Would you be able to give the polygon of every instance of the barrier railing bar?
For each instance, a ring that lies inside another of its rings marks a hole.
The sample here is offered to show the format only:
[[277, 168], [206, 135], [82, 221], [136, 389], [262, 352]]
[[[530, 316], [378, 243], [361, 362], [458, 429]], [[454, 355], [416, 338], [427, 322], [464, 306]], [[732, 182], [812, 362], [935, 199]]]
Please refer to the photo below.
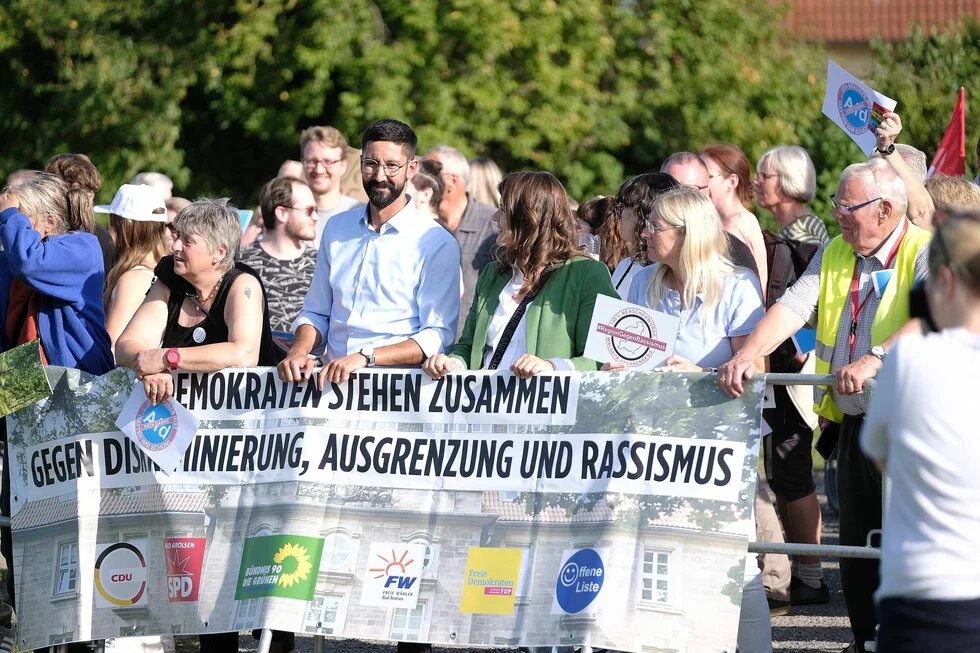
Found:
[[877, 547], [813, 544], [785, 543], [755, 542], [749, 542], [748, 551], [752, 553], [800, 555], [808, 555], [826, 557], [837, 557], [875, 559], [881, 559], [881, 550]]

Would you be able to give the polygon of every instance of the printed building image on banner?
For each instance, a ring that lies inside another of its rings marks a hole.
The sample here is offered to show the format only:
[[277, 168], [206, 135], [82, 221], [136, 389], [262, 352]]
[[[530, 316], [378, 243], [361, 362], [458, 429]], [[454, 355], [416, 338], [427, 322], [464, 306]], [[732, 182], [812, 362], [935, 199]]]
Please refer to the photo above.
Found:
[[179, 376], [177, 398], [201, 422], [177, 469], [169, 476], [113, 425], [132, 390], [133, 373], [121, 369], [97, 378], [47, 368], [54, 394], [8, 417], [13, 540], [22, 649], [118, 636], [122, 632], [179, 636], [263, 628], [347, 638], [422, 642], [463, 647], [590, 646], [622, 651], [734, 651], [755, 481], [763, 384], [755, 384], [739, 400], [726, 397], [710, 375], [639, 372], [560, 374], [517, 383], [509, 372], [459, 374], [451, 386], [430, 381], [417, 371], [379, 371], [321, 394], [280, 381], [274, 368]]
[[235, 598], [241, 600], [263, 597], [282, 597], [309, 601], [313, 595], [323, 547], [323, 539], [294, 535], [273, 535], [245, 539]]
[[511, 614], [514, 610], [515, 595], [521, 570], [522, 557], [520, 549], [506, 548], [472, 547], [468, 552], [464, 578], [460, 611], [464, 613], [489, 614]]
[[386, 607], [391, 606], [414, 609], [418, 600], [425, 557], [426, 548], [423, 544], [371, 543], [368, 566], [361, 598], [361, 605]]
[[207, 538], [169, 537], [165, 539], [164, 548], [166, 560], [168, 597], [171, 602], [198, 602]]

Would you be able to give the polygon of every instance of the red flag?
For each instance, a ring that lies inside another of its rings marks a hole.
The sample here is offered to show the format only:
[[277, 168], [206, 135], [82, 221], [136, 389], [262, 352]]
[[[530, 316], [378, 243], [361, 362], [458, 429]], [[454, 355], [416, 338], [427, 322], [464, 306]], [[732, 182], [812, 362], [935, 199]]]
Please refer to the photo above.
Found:
[[951, 176], [963, 176], [965, 172], [965, 147], [966, 143], [965, 126], [965, 89], [961, 87], [956, 105], [944, 136], [933, 159], [928, 172], [929, 177], [935, 173], [939, 173]]

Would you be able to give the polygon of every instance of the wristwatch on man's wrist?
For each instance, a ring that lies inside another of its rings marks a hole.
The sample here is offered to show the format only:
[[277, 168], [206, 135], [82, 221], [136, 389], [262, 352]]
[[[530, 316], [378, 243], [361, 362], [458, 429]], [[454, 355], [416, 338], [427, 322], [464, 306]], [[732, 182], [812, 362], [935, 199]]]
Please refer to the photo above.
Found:
[[883, 148], [879, 146], [875, 148], [880, 154], [885, 155], [890, 155], [894, 153], [896, 149], [895, 145], [896, 144], [892, 143], [887, 146]]
[[359, 350], [360, 354], [365, 357], [366, 361], [367, 361], [366, 366], [369, 367], [375, 367], [375, 351], [373, 347], [364, 347]]
[[869, 354], [877, 358], [883, 362], [888, 352], [880, 345], [876, 345], [870, 348]]

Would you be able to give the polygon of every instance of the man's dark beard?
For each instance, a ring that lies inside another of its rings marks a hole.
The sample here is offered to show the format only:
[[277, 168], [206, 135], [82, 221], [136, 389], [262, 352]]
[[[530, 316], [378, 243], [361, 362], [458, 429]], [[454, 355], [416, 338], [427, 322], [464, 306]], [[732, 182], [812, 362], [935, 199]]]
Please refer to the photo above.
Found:
[[[365, 180], [363, 185], [372, 206], [380, 210], [385, 208], [390, 205], [401, 195], [405, 185], [396, 186], [389, 181], [385, 181]], [[382, 188], [390, 192], [386, 195], [381, 192]]]

